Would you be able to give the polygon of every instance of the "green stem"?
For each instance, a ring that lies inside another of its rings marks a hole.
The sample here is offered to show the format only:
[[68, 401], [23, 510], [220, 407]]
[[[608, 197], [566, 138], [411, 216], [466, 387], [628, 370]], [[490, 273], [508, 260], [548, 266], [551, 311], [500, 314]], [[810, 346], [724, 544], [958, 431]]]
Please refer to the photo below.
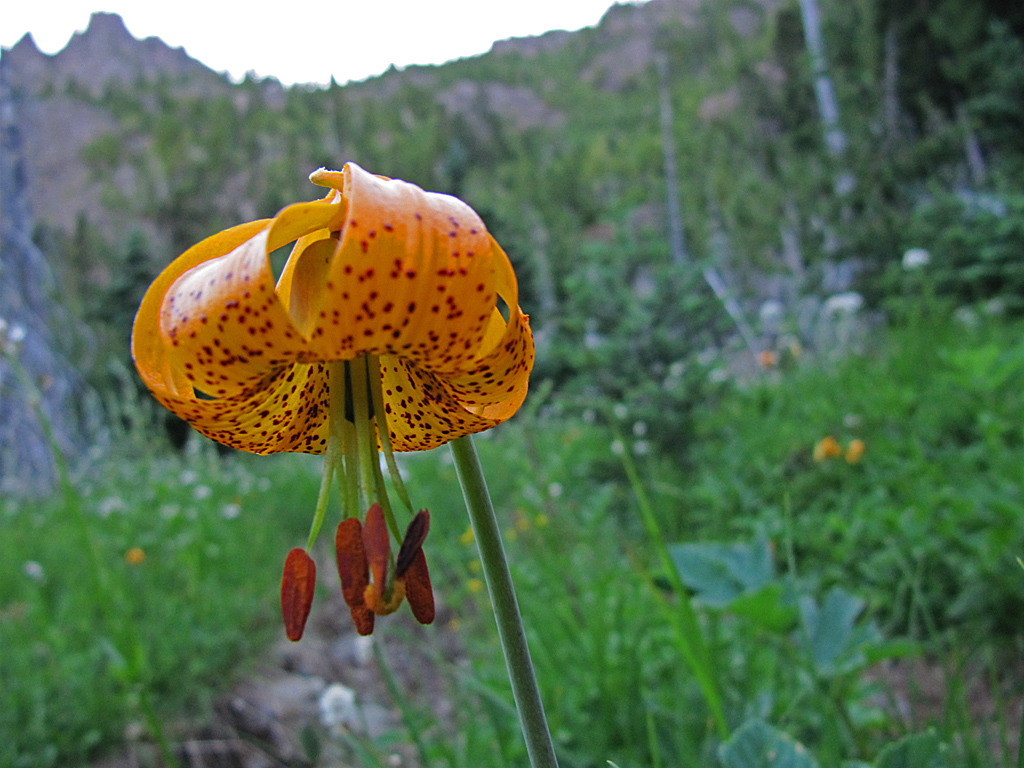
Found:
[[499, 528], [478, 457], [470, 435], [450, 442], [451, 448], [475, 536], [504, 654], [512, 688], [532, 768], [557, 768], [557, 762], [535, 676], [510, 573], [504, 552]]
[[710, 652], [706, 643], [696, 614], [674, 563], [636, 467], [627, 449], [622, 453], [621, 457], [625, 471], [664, 574], [677, 598], [674, 611], [665, 601], [666, 616], [673, 626], [681, 652], [694, 674], [711, 712], [719, 737], [724, 740], [729, 733], [721, 696], [715, 676]]
[[1024, 768], [1024, 706], [1022, 706], [1022, 720], [1019, 735], [1019, 740], [1017, 762], [1017, 768]]
[[422, 728], [418, 725], [416, 715], [409, 703], [408, 696], [403, 693], [387, 660], [386, 654], [382, 651], [380, 642], [373, 642], [371, 646], [376, 662], [393, 703], [398, 707], [401, 717], [419, 758], [419, 764], [425, 768], [429, 768], [433, 762], [430, 758], [423, 736]]

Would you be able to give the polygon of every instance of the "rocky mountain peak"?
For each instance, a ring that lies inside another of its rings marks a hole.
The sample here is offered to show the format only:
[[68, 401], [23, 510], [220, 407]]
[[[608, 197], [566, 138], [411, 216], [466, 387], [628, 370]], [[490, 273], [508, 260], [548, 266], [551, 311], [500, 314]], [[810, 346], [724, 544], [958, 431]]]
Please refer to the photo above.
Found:
[[158, 38], [135, 39], [127, 28], [121, 16], [115, 13], [97, 12], [92, 15], [85, 31], [75, 33], [64, 48], [55, 55], [40, 52], [29, 32], [15, 46], [3, 52], [11, 85], [17, 91], [26, 95], [36, 95], [46, 90], [62, 92], [73, 82], [91, 96], [99, 97], [110, 83], [130, 84], [140, 79], [150, 81], [165, 78], [174, 81], [189, 81], [192, 86], [201, 83], [202, 90], [209, 91], [228, 86], [226, 79], [189, 56], [183, 48], [172, 48]]

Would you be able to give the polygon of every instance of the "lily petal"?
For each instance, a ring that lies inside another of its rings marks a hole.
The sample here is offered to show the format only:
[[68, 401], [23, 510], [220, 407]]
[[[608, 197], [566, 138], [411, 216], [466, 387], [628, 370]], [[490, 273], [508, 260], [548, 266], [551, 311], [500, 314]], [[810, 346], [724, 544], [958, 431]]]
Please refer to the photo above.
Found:
[[192, 394], [192, 385], [185, 376], [185, 372], [173, 364], [169, 356], [164, 337], [160, 334], [159, 322], [161, 307], [166, 291], [179, 276], [197, 265], [228, 253], [269, 226], [271, 220], [263, 219], [236, 226], [201, 241], [186, 251], [165, 268], [149, 287], [137, 312], [132, 335], [132, 356], [141, 377], [152, 391], [179, 395]]
[[308, 347], [274, 290], [274, 281], [268, 256], [268, 231], [264, 230], [226, 254], [193, 267], [176, 279], [165, 294], [160, 315], [160, 332], [171, 347], [167, 355], [197, 389], [217, 397], [234, 396], [267, 377], [268, 372], [290, 365], [308, 353]]
[[380, 366], [388, 429], [393, 450], [402, 451], [429, 450], [437, 447], [457, 437], [483, 431], [497, 425], [501, 420], [481, 417], [467, 408], [451, 390], [443, 378], [397, 357], [381, 357]]
[[188, 396], [173, 395], [154, 390], [154, 395], [161, 404], [191, 424], [197, 431], [222, 444], [261, 455], [278, 452], [323, 453], [326, 447], [329, 396], [327, 371], [323, 363], [294, 365], [280, 370], [250, 389], [231, 397], [209, 400]]
[[[320, 359], [349, 359], [363, 352], [399, 355], [435, 372], [455, 373], [478, 355], [494, 304], [495, 254], [492, 241], [478, 215], [462, 201], [448, 195], [429, 193], [407, 182], [375, 176], [349, 162], [343, 172], [314, 174], [315, 180], [335, 186], [347, 202], [347, 211], [333, 255], [318, 247], [293, 252], [278, 288], [290, 287], [289, 308], [294, 318], [320, 318], [305, 332], [312, 349]], [[307, 285], [297, 294], [294, 287], [300, 280]]]

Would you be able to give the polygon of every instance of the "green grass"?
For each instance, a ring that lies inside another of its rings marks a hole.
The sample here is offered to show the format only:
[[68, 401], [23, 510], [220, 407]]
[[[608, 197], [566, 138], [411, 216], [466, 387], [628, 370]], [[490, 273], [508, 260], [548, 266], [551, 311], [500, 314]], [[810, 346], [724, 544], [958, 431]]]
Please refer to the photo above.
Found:
[[[635, 456], [639, 484], [631, 484], [612, 443], [621, 432], [626, 451], [636, 447], [630, 414], [611, 425], [560, 413], [557, 403], [531, 403], [531, 411], [476, 441], [497, 511], [506, 526], [506, 546], [556, 747], [564, 766], [740, 766], [747, 751], [762, 747], [782, 758], [811, 754], [824, 766], [852, 761], [887, 768], [909, 751], [968, 766], [1014, 765], [1018, 723], [1013, 674], [1022, 642], [1024, 526], [1020, 500], [1024, 468], [1024, 337], [1019, 323], [988, 324], [969, 331], [939, 321], [876, 334], [867, 353], [823, 366], [808, 359], [759, 381], [727, 386], [698, 410], [684, 448], [651, 444]], [[0, 767], [83, 765], [120, 742], [127, 726], [141, 721], [139, 686], [150, 692], [171, 740], [210, 710], [212, 700], [239, 673], [237, 657], [252, 659], [280, 632], [277, 591], [284, 554], [304, 541], [315, 500], [320, 463], [315, 457], [222, 457], [206, 448], [197, 453], [127, 452], [81, 477], [78, 487], [107, 585], [97, 594], [74, 520], [55, 502], [4, 502], [0, 516]], [[377, 744], [359, 742], [363, 765], [383, 764], [394, 740], [415, 742], [423, 766], [523, 766], [525, 755], [453, 465], [445, 450], [404, 457], [403, 468], [415, 506], [430, 508], [433, 526], [425, 548], [445, 615], [417, 651], [432, 658], [451, 714], [440, 720], [424, 697], [403, 699], [403, 726]], [[902, 713], [889, 706], [878, 662], [909, 659], [946, 671], [951, 681], [938, 708]], [[666, 612], [680, 611], [684, 599], [696, 612], [712, 675], [721, 692], [729, 737], [723, 741]], [[860, 461], [813, 461], [813, 446], [826, 435], [867, 445]], [[977, 671], [989, 679], [997, 725], [971, 708], [970, 677]], [[456, 625], [461, 653], [454, 659], [428, 640]], [[640, 489], [650, 498], [658, 529], [645, 528], [637, 501]], [[686, 594], [656, 556], [656, 546], [667, 546]], [[142, 660], [125, 659], [128, 626], [135, 629]], [[384, 620], [380, 631], [402, 643], [400, 631]], [[134, 546], [146, 554], [141, 564], [125, 560]], [[936, 734], [891, 745], [932, 726]]]
[[[6, 502], [0, 511], [4, 533], [0, 546], [0, 766], [81, 765], [97, 748], [118, 742], [127, 724], [140, 721], [138, 684], [144, 681], [164, 720], [176, 724], [188, 713], [209, 711], [210, 697], [227, 683], [239, 657], [253, 656], [271, 638], [280, 568], [290, 541], [300, 541], [315, 497], [315, 474], [308, 479], [290, 456], [260, 464], [221, 458], [209, 447], [197, 456], [121, 456], [93, 470], [79, 484], [81, 501], [101, 566], [101, 586], [96, 585], [88, 564], [87, 549], [73, 516], [56, 501]], [[132, 565], [125, 556], [133, 547], [142, 550], [144, 561]], [[143, 658], [134, 658], [133, 635], [138, 637]]]

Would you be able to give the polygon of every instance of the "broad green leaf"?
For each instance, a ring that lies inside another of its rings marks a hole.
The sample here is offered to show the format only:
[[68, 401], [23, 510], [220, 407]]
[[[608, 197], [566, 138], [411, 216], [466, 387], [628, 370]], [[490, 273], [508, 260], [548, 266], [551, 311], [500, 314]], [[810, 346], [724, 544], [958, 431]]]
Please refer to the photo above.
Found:
[[909, 735], [886, 747], [880, 752], [875, 762], [875, 768], [951, 768], [951, 764], [947, 757], [948, 747], [942, 743], [934, 730], [925, 733]]
[[734, 732], [731, 738], [719, 747], [719, 758], [723, 768], [817, 768], [817, 763], [800, 743], [795, 741], [787, 734], [759, 720], [752, 720], [747, 722]]
[[803, 622], [802, 643], [821, 674], [834, 675], [864, 666], [867, 662], [866, 650], [881, 641], [881, 635], [875, 624], [869, 621], [858, 624], [857, 619], [864, 606], [865, 601], [837, 587], [829, 591], [820, 605], [810, 596], [801, 597], [800, 606]]
[[696, 543], [676, 544], [669, 547], [673, 561], [684, 584], [695, 592], [697, 597], [708, 606], [725, 607], [741, 594], [758, 589], [775, 580], [771, 550], [767, 542], [760, 540], [750, 544]]

